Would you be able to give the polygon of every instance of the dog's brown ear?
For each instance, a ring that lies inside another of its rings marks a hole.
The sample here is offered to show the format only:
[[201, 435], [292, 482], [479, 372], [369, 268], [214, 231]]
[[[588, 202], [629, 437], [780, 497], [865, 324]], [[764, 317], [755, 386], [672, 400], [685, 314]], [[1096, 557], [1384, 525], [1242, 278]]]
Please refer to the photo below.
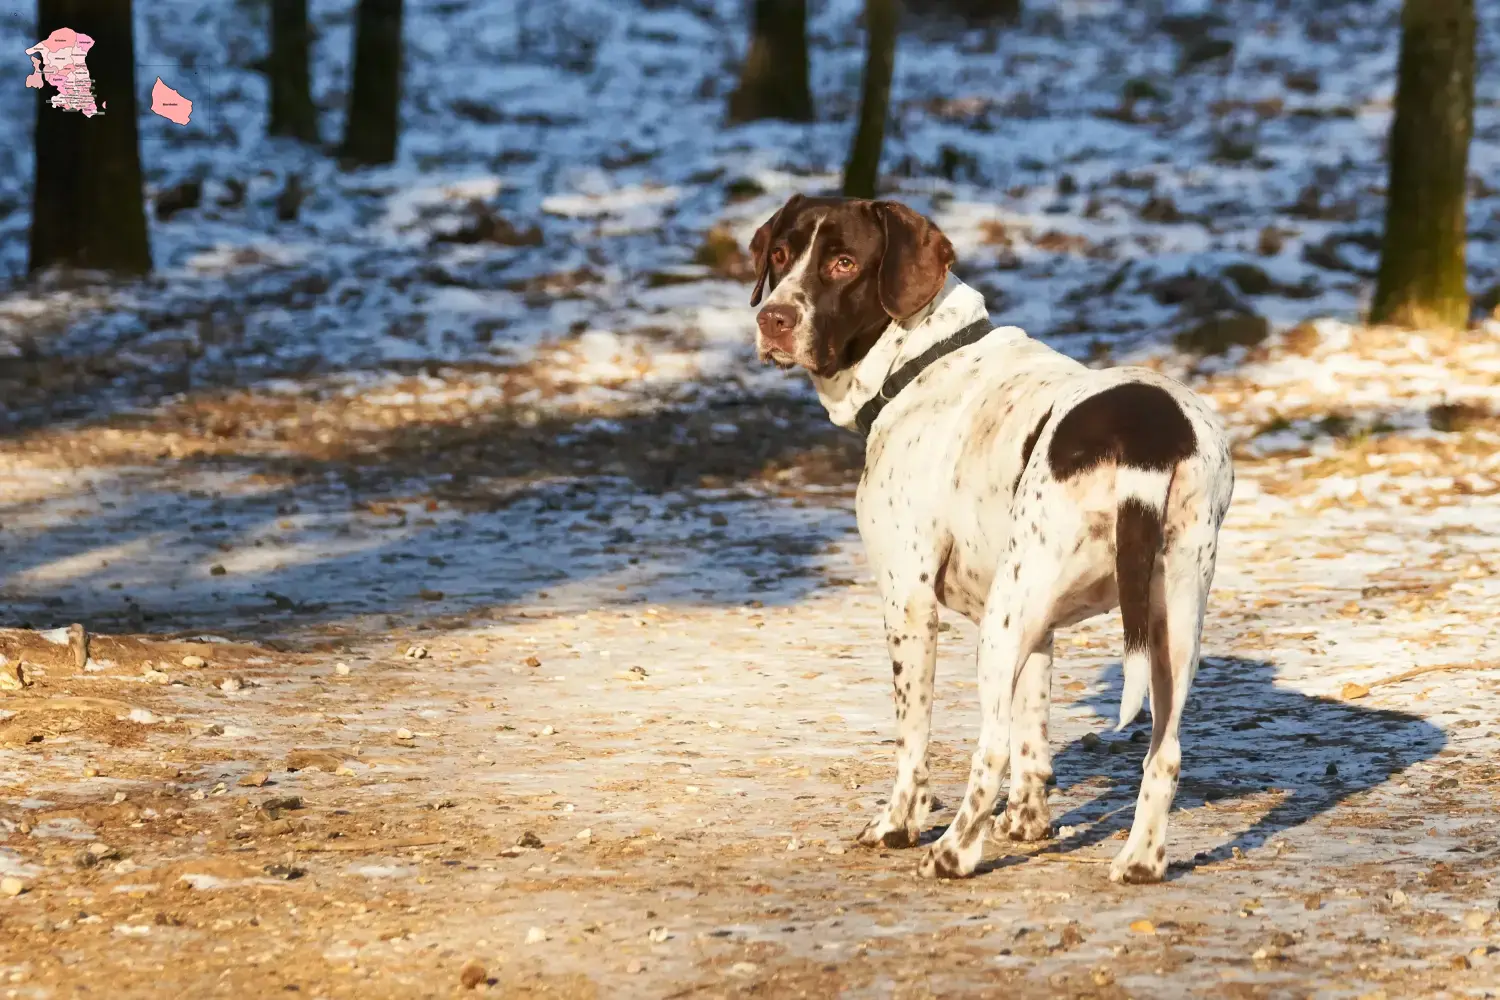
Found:
[[878, 295], [882, 307], [894, 320], [901, 321], [917, 312], [933, 300], [943, 288], [949, 269], [956, 259], [951, 242], [931, 221], [904, 205], [889, 201], [878, 201], [873, 203], [884, 229], [885, 245], [878, 277]]
[[753, 264], [757, 277], [750, 302], [751, 307], [759, 305], [768, 279], [770, 244], [782, 219], [789, 218], [789, 211], [805, 197], [799, 193], [793, 195], [771, 218], [758, 229], [751, 240], [750, 247]]

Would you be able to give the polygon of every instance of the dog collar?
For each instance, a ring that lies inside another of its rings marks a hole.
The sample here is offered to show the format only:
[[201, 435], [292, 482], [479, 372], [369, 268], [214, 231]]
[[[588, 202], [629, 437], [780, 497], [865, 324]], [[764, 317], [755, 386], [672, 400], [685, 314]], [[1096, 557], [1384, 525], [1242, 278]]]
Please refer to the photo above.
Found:
[[871, 397], [856, 413], [855, 425], [861, 435], [868, 437], [873, 424], [887, 404], [927, 368], [940, 359], [980, 340], [996, 329], [986, 316], [959, 330], [957, 334], [934, 345], [902, 366], [886, 378], [875, 396]]

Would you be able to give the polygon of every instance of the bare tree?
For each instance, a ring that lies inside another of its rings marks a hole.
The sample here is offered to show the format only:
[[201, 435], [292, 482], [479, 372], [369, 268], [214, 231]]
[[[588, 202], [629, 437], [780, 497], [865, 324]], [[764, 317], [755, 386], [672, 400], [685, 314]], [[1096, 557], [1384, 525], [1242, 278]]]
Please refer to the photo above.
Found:
[[750, 44], [738, 87], [730, 97], [728, 110], [730, 121], [741, 122], [770, 118], [807, 122], [815, 116], [809, 86], [808, 53], [806, 31], [807, 9], [806, 0], [755, 0]]
[[846, 197], [875, 198], [889, 103], [890, 90], [894, 67], [899, 11], [898, 0], [866, 0], [865, 11], [867, 50], [863, 78], [859, 121], [844, 175], [843, 192]]
[[372, 165], [392, 162], [397, 156], [402, 66], [402, 0], [359, 0], [355, 33], [352, 85], [341, 155], [344, 159], [360, 164]]
[[1389, 145], [1390, 168], [1384, 239], [1371, 316], [1372, 322], [1424, 327], [1466, 328], [1469, 314], [1465, 254], [1465, 195], [1468, 149], [1473, 129], [1476, 20], [1473, 0], [1405, 0], [1395, 110]]
[[284, 135], [315, 143], [319, 140], [317, 114], [311, 95], [309, 64], [310, 35], [307, 14], [307, 0], [271, 0], [271, 32], [268, 68], [270, 96], [270, 119], [267, 131], [273, 135]]
[[132, 10], [131, 0], [38, 0], [38, 32], [41, 39], [64, 27], [98, 41], [84, 56], [100, 110], [92, 114], [52, 106], [46, 86], [38, 92], [34, 143], [35, 165], [28, 269], [32, 272], [55, 265], [138, 274], [149, 272], [151, 265], [138, 141]]
[[997, 22], [1012, 23], [1020, 19], [1023, 5], [1022, 0], [906, 0], [906, 7], [909, 13], [917, 17], [933, 15], [955, 17], [971, 24], [980, 24]]

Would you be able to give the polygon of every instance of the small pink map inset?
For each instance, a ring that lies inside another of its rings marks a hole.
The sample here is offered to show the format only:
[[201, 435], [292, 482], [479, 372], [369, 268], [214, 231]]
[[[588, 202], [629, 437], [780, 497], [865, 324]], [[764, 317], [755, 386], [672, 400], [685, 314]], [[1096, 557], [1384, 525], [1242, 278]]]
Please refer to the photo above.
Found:
[[26, 54], [31, 57], [34, 72], [25, 79], [26, 86], [40, 90], [46, 82], [59, 92], [48, 100], [49, 106], [63, 110], [82, 112], [87, 118], [103, 113], [95, 98], [93, 81], [85, 63], [86, 55], [95, 43], [91, 37], [68, 28], [59, 28], [51, 33], [48, 38], [27, 49]]
[[158, 76], [153, 87], [151, 109], [155, 113], [181, 126], [189, 124], [193, 103], [167, 85]]

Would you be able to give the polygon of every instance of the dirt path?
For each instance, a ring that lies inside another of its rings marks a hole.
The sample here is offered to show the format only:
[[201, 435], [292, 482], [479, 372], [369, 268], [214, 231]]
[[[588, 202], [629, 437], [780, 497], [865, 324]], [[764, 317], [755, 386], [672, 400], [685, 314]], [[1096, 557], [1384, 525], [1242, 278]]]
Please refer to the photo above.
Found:
[[[846, 488], [821, 493], [751, 484], [654, 496], [615, 483], [534, 485], [527, 501], [489, 511], [411, 500], [378, 510], [301, 492], [283, 517], [176, 483], [171, 517], [258, 535], [262, 574], [238, 564], [211, 589], [171, 590], [174, 560], [202, 564], [208, 552], [139, 543], [132, 598], [161, 625], [192, 629], [237, 619], [251, 643], [98, 636], [81, 672], [63, 636], [0, 632], [0, 654], [29, 666], [0, 711], [0, 865], [22, 894], [0, 899], [0, 990], [13, 997], [82, 996], [84, 983], [110, 983], [110, 996], [450, 996], [468, 979], [501, 996], [1483, 996], [1500, 964], [1494, 701], [1500, 670], [1483, 606], [1496, 553], [1493, 499], [1424, 509], [1421, 491], [1329, 507], [1287, 461], [1244, 462], [1187, 730], [1169, 882], [1152, 888], [1110, 886], [1104, 867], [1129, 821], [1147, 721], [1109, 733], [1118, 687], [1118, 620], [1089, 622], [1062, 640], [1055, 694], [1057, 840], [1034, 849], [1000, 846], [975, 880], [932, 884], [914, 878], [915, 853], [857, 851], [848, 842], [884, 793], [892, 764], [887, 684], [874, 595], [864, 576]], [[955, 621], [943, 645], [933, 770], [940, 799], [958, 795], [975, 732], [971, 627]], [[57, 568], [60, 547], [98, 554], [120, 504], [98, 471], [55, 476], [23, 516], [47, 520], [65, 499], [79, 535], [36, 542], [35, 563]], [[103, 566], [80, 599], [97, 614], [118, 597]], [[1380, 686], [1414, 664], [1463, 667]], [[410, 603], [405, 595], [445, 579], [456, 593]], [[484, 578], [520, 599], [487, 599], [464, 589]], [[283, 595], [276, 619], [249, 598], [257, 587]], [[81, 491], [70, 475], [93, 475], [99, 488]], [[45, 575], [12, 586], [39, 592]]]

